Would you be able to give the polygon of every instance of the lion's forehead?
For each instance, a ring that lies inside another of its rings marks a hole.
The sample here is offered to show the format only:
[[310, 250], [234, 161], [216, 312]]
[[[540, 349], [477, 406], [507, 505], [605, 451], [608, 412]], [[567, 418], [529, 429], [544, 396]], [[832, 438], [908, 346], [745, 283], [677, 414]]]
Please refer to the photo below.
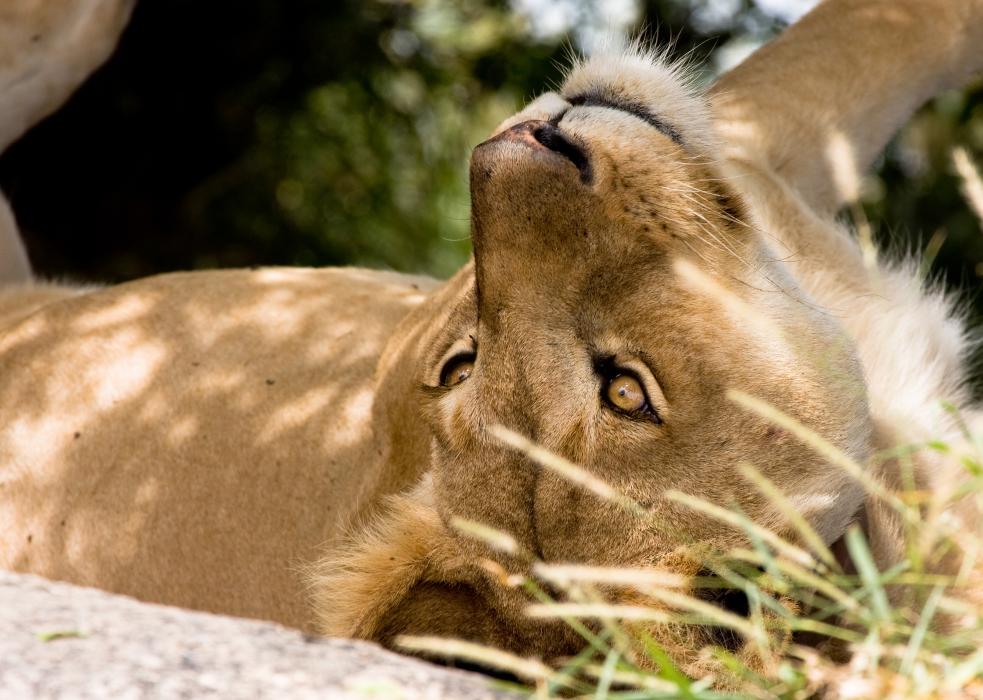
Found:
[[575, 64], [567, 76], [559, 93], [569, 100], [585, 95], [605, 96], [638, 103], [678, 135], [680, 141], [695, 152], [706, 152], [714, 149], [712, 123], [707, 101], [701, 91], [697, 89], [684, 66], [670, 62], [663, 56], [639, 49], [615, 54], [600, 54]]

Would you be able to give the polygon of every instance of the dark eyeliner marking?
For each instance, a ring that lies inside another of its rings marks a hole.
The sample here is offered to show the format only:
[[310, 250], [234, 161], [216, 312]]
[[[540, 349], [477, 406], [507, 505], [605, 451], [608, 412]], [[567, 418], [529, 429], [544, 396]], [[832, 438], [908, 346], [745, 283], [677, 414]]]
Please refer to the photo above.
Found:
[[638, 103], [617, 98], [598, 92], [589, 92], [572, 97], [567, 100], [572, 106], [589, 106], [610, 108], [630, 114], [646, 122], [657, 129], [678, 144], [684, 145], [680, 133], [673, 127], [661, 119], [644, 106]]

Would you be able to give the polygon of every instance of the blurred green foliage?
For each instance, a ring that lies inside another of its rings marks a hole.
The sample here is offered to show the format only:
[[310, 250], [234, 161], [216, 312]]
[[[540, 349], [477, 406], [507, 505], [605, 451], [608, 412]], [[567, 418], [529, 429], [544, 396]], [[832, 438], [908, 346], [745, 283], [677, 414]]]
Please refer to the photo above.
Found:
[[[691, 54], [708, 79], [783, 28], [780, 6], [804, 6], [808, 0], [500, 0], [219, 0], [142, 1], [115, 57], [69, 104], [0, 159], [0, 186], [11, 195], [37, 268], [48, 274], [117, 281], [169, 269], [260, 264], [358, 264], [449, 276], [468, 256], [467, 156], [471, 147], [525, 101], [557, 81], [570, 51], [586, 48], [611, 25], [644, 30], [655, 43], [673, 42], [675, 54]], [[941, 96], [925, 107], [893, 144], [865, 188], [864, 208], [880, 237], [918, 255], [929, 236], [941, 244], [935, 269], [968, 289], [983, 272], [983, 236], [960, 194], [950, 155], [953, 145], [964, 144], [979, 162], [983, 149], [983, 84]]]
[[[250, 231], [260, 239], [277, 238], [284, 228], [304, 244], [290, 253], [289, 262], [303, 264], [349, 263], [450, 275], [468, 255], [467, 153], [495, 123], [514, 109], [525, 86], [517, 79], [525, 71], [533, 83], [532, 56], [522, 55], [519, 71], [512, 64], [522, 31], [515, 16], [489, 3], [439, 1], [405, 3], [367, 2], [350, 4], [342, 31], [360, 36], [359, 45], [350, 54], [340, 55], [294, 97], [258, 110], [253, 137], [240, 158], [229, 168], [209, 180], [192, 201], [194, 210], [205, 226], [224, 230]], [[340, 27], [327, 27], [322, 40], [332, 42]]]
[[953, 166], [953, 148], [964, 146], [979, 168], [983, 163], [983, 80], [978, 80], [961, 91], [950, 91], [939, 96], [926, 105], [902, 131], [888, 149], [876, 173], [869, 177], [864, 195], [865, 209], [883, 240], [904, 252], [919, 253], [933, 235], [941, 247], [934, 262], [936, 273], [944, 273], [950, 283], [974, 294], [978, 279], [983, 276], [983, 229], [961, 193], [962, 183]]

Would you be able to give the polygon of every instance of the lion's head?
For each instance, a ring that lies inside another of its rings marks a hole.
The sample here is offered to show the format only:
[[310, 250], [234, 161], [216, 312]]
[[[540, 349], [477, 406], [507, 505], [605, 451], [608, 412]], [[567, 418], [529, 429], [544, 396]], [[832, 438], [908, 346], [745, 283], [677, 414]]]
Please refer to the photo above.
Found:
[[[594, 59], [574, 68], [559, 92], [541, 96], [474, 149], [471, 164], [474, 260], [430, 305], [416, 313], [396, 340], [401, 359], [385, 369], [386, 394], [412, 397], [386, 408], [392, 422], [393, 457], [427, 461], [432, 476], [434, 508], [443, 524], [460, 517], [509, 533], [528, 552], [545, 561], [637, 566], [672, 560], [679, 544], [732, 545], [743, 535], [664, 497], [672, 489], [740, 510], [756, 522], [794, 538], [794, 534], [775, 507], [739, 476], [738, 465], [750, 462], [787, 493], [829, 543], [841, 535], [862, 501], [862, 490], [800, 440], [763, 420], [728, 398], [731, 389], [762, 399], [861, 461], [867, 457], [870, 430], [861, 372], [850, 342], [830, 314], [816, 307], [769, 250], [768, 237], [716, 158], [712, 118], [704, 102], [672, 68], [638, 51], [625, 56]], [[647, 522], [530, 460], [488, 433], [499, 424], [582, 466], [650, 511]], [[438, 616], [440, 593], [428, 588], [429, 604], [393, 608], [404, 620], [383, 627], [419, 631]], [[462, 537], [455, 539], [457, 564], [490, 556], [482, 543]], [[499, 603], [472, 575], [454, 583], [456, 606], [463, 581], [496, 611]]]
[[[473, 151], [471, 164], [474, 276], [453, 301], [452, 322], [439, 324], [424, 361], [425, 411], [432, 436], [435, 491], [441, 514], [472, 519], [506, 531], [544, 559], [610, 564], [647, 561], [670, 545], [665, 534], [701, 541], [722, 537], [719, 526], [665, 502], [660, 495], [675, 488], [724, 505], [736, 503], [752, 518], [774, 527], [776, 514], [734, 471], [740, 462], [749, 462], [801, 500], [819, 531], [829, 537], [840, 533], [860, 501], [842, 502], [846, 484], [841, 473], [795, 438], [773, 428], [726, 397], [733, 388], [768, 401], [857, 458], [865, 457], [868, 431], [860, 370], [850, 345], [829, 314], [816, 308], [776, 261], [737, 192], [714, 164], [712, 123], [702, 101], [688, 92], [671, 69], [636, 53], [622, 58], [596, 60], [574, 69], [559, 93], [541, 96]], [[487, 428], [498, 423], [579, 464], [632, 498], [662, 513], [668, 533], [641, 533], [623, 509], [590, 498], [581, 489], [488, 437]]]

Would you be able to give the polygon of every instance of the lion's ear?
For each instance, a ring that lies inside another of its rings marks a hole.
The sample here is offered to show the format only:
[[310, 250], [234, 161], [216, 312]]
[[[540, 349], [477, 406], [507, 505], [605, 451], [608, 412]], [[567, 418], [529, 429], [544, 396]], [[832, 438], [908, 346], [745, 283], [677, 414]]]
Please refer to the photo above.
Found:
[[[949, 589], [948, 593], [972, 607], [983, 607], [983, 589], [975, 584], [983, 574], [983, 564], [974, 551], [962, 549], [957, 541], [936, 542], [922, 540], [910, 541], [905, 529], [902, 517], [896, 510], [879, 498], [869, 496], [855, 519], [862, 529], [873, 559], [879, 571], [885, 572], [907, 559], [910, 547], [919, 547], [926, 573], [953, 578], [962, 572], [969, 584]], [[928, 515], [929, 519], [944, 517], [956, 524], [956, 531], [971, 532], [981, 518], [975, 500], [965, 498], [954, 503], [943, 511]], [[948, 611], [939, 611], [931, 621], [932, 630], [943, 635], [961, 629], [965, 621], [962, 616]], [[846, 574], [857, 574], [857, 568], [846, 547], [845, 536], [830, 545], [832, 552]], [[892, 605], [910, 607], [914, 591], [911, 587], [888, 585], [885, 590]], [[965, 560], [968, 555], [976, 559], [969, 562]]]
[[455, 539], [444, 527], [428, 496], [431, 481], [425, 478], [419, 487], [407, 495], [391, 498], [387, 511], [365, 528], [340, 552], [319, 562], [309, 574], [314, 609], [320, 631], [329, 636], [367, 639], [392, 647], [400, 635], [442, 636], [510, 647], [509, 630], [483, 595], [482, 577], [459, 550]]
[[314, 565], [307, 574], [313, 608], [319, 631], [329, 636], [376, 639], [378, 630], [385, 624], [391, 610], [398, 608], [408, 593], [422, 578], [432, 557], [453, 544], [445, 532], [435, 509], [427, 501], [414, 498], [412, 494], [390, 498], [386, 511], [364, 527], [344, 545]]
[[[852, 520], [862, 530], [875, 563], [880, 571], [885, 571], [903, 560], [906, 555], [905, 532], [901, 514], [881, 498], [865, 490], [856, 493], [863, 498]], [[888, 492], [899, 493], [904, 489], [900, 463], [894, 458], [868, 465], [868, 476]], [[900, 443], [893, 431], [874, 420], [871, 439], [873, 449], [886, 450]], [[845, 572], [856, 573], [856, 567], [848, 551], [844, 535], [830, 547]], [[912, 476], [919, 487], [925, 484], [927, 466], [915, 462]]]
[[507, 646], [505, 638], [506, 627], [471, 585], [464, 583], [420, 581], [409, 590], [399, 603], [389, 609], [382, 618], [375, 621], [373, 640], [391, 648], [399, 635], [435, 636], [473, 641], [496, 646]]

